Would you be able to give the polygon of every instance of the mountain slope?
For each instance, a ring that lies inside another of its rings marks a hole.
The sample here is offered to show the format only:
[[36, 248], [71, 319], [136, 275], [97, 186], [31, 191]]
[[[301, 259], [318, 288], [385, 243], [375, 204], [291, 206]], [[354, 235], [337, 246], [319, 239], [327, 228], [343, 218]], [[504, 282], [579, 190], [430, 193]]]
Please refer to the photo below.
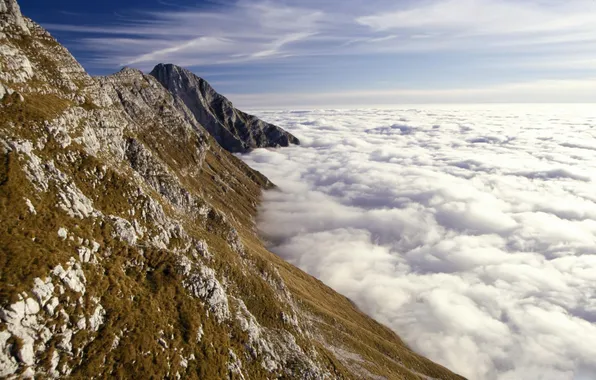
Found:
[[361, 313], [344, 297], [267, 251], [257, 236], [254, 222], [261, 191], [274, 186], [263, 176], [220, 147], [181, 99], [172, 95], [154, 77], [130, 68], [103, 78], [91, 78], [65, 49], [36, 23], [22, 17], [15, 0], [0, 0], [0, 265], [0, 377], [105, 377], [132, 378], [142, 373], [155, 378], [245, 379], [284, 378], [317, 379], [353, 378], [426, 379], [462, 379], [456, 375], [409, 350], [393, 332]]
[[191, 111], [199, 123], [205, 127], [225, 149], [231, 152], [244, 152], [254, 148], [265, 147], [287, 146], [291, 144], [299, 144], [298, 139], [289, 133], [274, 125], [265, 122], [254, 116], [245, 113], [235, 108], [230, 101], [215, 91], [206, 81], [187, 70], [171, 64], [158, 64], [150, 74], [154, 77], [176, 97], [180, 99]]

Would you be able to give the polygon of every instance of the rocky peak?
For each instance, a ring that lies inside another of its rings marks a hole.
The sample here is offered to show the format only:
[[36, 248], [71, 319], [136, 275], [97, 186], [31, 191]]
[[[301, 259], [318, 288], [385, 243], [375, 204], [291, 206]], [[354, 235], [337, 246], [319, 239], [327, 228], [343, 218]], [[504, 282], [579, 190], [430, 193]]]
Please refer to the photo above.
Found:
[[112, 75], [115, 75], [113, 76], [128, 77], [141, 77], [145, 74], [140, 70], [138, 69], [125, 66], [118, 72]]
[[277, 126], [265, 122], [254, 116], [245, 113], [235, 108], [229, 100], [215, 91], [206, 81], [188, 70], [172, 64], [158, 64], [150, 74], [155, 78], [176, 97], [180, 99], [190, 110], [198, 121], [217, 141], [222, 147], [231, 152], [243, 152], [260, 147], [270, 147], [287, 146], [291, 144], [299, 144], [299, 140], [295, 137]]
[[102, 77], [98, 77], [99, 82], [108, 82], [118, 85], [116, 86], [127, 84], [125, 85], [144, 83], [145, 85], [152, 80], [157, 83], [153, 77], [146, 75], [140, 70], [133, 68], [127, 67], [123, 67], [121, 70], [113, 74]]
[[0, 0], [0, 31], [4, 31], [6, 28], [13, 27], [17, 31], [19, 31], [25, 34], [29, 34], [29, 30], [21, 13], [20, 8], [16, 0]]

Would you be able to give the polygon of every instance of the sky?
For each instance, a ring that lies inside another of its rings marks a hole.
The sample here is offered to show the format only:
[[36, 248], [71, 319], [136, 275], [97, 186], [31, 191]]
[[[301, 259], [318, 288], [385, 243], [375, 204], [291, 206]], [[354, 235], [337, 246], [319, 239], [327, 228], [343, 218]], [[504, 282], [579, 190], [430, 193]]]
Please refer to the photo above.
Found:
[[273, 108], [395, 105], [405, 103], [564, 102], [596, 102], [596, 0], [401, 0], [328, 0], [239, 1], [139, 0], [108, 0], [99, 2], [20, 0], [22, 11], [45, 27], [67, 47], [92, 75], [105, 75], [130, 65], [149, 72], [156, 63], [174, 63], [187, 68], [208, 80], [219, 91], [241, 106], [253, 108]]

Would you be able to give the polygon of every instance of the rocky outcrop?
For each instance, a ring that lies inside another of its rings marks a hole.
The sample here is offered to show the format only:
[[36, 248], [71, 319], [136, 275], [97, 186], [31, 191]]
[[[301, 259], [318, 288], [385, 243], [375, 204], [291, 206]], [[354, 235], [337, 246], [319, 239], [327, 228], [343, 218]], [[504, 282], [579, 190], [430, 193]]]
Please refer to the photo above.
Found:
[[395, 334], [358, 311], [348, 300], [266, 250], [256, 233], [255, 218], [261, 191], [273, 187], [269, 180], [221, 147], [203, 126], [187, 103], [160, 84], [156, 78], [131, 68], [106, 77], [92, 78], [42, 27], [21, 16], [15, 1], [0, 0], [0, 66], [0, 164], [0, 378], [134, 378], [145, 372], [156, 378], [235, 379], [290, 378], [308, 379], [363, 378], [425, 379], [460, 379], [456, 375], [409, 350]]
[[287, 146], [291, 144], [299, 144], [299, 140], [291, 134], [276, 126], [265, 122], [254, 116], [245, 113], [235, 108], [230, 101], [218, 93], [203, 79], [197, 76], [188, 70], [171, 64], [158, 64], [150, 74], [154, 77], [177, 98], [181, 99], [198, 121], [216, 140], [222, 147], [231, 152], [245, 152], [254, 148], [263, 147], [270, 147]]
[[0, 0], [0, 31], [4, 31], [6, 29], [11, 29], [25, 34], [29, 34], [29, 31], [27, 27], [24, 19], [21, 13], [20, 8], [16, 0]]

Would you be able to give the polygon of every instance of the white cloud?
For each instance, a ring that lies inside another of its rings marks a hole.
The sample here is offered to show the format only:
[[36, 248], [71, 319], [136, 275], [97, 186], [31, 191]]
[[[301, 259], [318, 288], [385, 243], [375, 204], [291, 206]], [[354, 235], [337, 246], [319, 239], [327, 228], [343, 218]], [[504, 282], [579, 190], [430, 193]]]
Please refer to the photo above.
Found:
[[258, 150], [242, 157], [252, 166], [268, 175], [281, 189], [266, 193], [259, 225], [272, 250], [348, 296], [366, 312], [397, 331], [413, 348], [471, 379], [526, 379], [579, 380], [596, 378], [596, 233], [596, 198], [593, 194], [596, 166], [592, 153], [596, 134], [596, 114], [590, 106], [450, 106], [389, 110], [260, 111], [260, 117], [286, 128], [303, 140], [304, 146], [272, 150]]
[[377, 30], [414, 29], [424, 29], [438, 30], [445, 32], [456, 32], [466, 35], [488, 35], [549, 32], [566, 33], [596, 29], [596, 14], [592, 12], [596, 9], [593, 2], [585, 0], [576, 0], [563, 3], [530, 1], [492, 0], [446, 0], [416, 3], [412, 8], [398, 10], [394, 12], [383, 12], [358, 18], [358, 22]]
[[193, 49], [198, 51], [205, 50], [213, 52], [226, 50], [226, 46], [229, 46], [229, 41], [222, 39], [220, 39], [202, 36], [176, 45], [170, 46], [166, 48], [154, 50], [148, 53], [138, 56], [127, 62], [123, 62], [126, 66], [149, 61], [167, 61], [170, 57], [172, 55], [187, 49]]

